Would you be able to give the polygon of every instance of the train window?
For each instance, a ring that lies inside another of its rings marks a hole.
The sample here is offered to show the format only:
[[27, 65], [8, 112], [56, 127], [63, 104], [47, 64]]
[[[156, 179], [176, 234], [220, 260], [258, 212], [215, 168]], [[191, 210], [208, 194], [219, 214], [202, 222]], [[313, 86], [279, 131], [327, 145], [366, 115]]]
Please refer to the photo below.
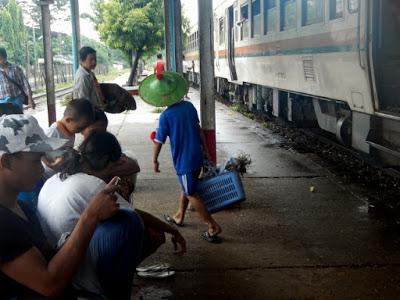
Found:
[[282, 31], [294, 28], [296, 27], [297, 19], [297, 15], [296, 0], [281, 0], [280, 5], [280, 30]]
[[252, 0], [251, 3], [251, 12], [252, 10], [251, 19], [251, 36], [253, 37], [256, 35], [260, 35], [261, 29], [261, 17], [260, 0]]
[[324, 18], [324, 0], [302, 0], [302, 25], [304, 26], [323, 22]]
[[344, 12], [344, 5], [343, 0], [330, 0], [329, 7], [329, 12], [330, 20], [339, 19], [339, 18], [343, 18]]
[[274, 31], [276, 30], [277, 14], [277, 9], [276, 0], [264, 0], [264, 34], [266, 34], [269, 32]]
[[219, 44], [221, 45], [225, 43], [225, 32], [224, 19], [222, 16], [219, 20]]
[[350, 13], [354, 13], [358, 12], [359, 6], [359, 0], [349, 0], [348, 3], [348, 9]]
[[247, 4], [245, 4], [240, 7], [240, 18], [239, 23], [241, 30], [241, 35], [240, 39], [243, 40], [243, 39], [248, 37], [249, 35], [249, 27], [248, 29], [249, 21], [248, 23], [249, 16], [249, 5]]

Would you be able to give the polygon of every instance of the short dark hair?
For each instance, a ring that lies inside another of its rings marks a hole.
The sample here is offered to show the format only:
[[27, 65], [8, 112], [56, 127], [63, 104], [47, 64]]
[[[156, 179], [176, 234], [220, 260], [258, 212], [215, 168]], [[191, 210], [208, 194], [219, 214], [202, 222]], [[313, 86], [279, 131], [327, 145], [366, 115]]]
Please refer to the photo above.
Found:
[[161, 59], [162, 58], [162, 54], [160, 53], [158, 53], [157, 56], [158, 59]]
[[96, 53], [96, 49], [95, 51], [92, 47], [84, 46], [86, 47], [82, 47], [79, 51], [79, 56], [81, 61], [85, 61], [88, 55], [91, 54]]
[[94, 114], [94, 118], [93, 123], [99, 123], [97, 122], [104, 124], [106, 128], [108, 125], [108, 119], [106, 115], [103, 110], [96, 108]]
[[0, 50], [0, 57], [7, 59], [7, 53], [5, 48], [1, 47]]
[[64, 117], [69, 117], [73, 119], [75, 121], [83, 120], [84, 119], [90, 121], [88, 122], [92, 122], [94, 118], [94, 108], [92, 104], [89, 100], [85, 99], [72, 99], [68, 104], [64, 112]]

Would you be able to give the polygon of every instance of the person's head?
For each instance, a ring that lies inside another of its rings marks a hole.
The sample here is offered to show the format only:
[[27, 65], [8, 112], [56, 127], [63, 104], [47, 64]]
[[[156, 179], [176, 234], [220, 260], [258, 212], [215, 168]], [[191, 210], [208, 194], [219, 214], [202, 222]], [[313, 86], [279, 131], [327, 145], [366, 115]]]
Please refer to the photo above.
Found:
[[86, 127], [81, 132], [85, 139], [94, 131], [100, 131], [105, 132], [107, 129], [108, 123], [108, 119], [106, 115], [103, 111], [99, 109], [95, 109], [94, 118], [93, 122]]
[[41, 158], [45, 152], [56, 150], [65, 145], [69, 141], [67, 140], [47, 137], [35, 118], [29, 115], [5, 115], [0, 118], [0, 179], [1, 189], [6, 189], [13, 192], [30, 191], [40, 179], [44, 170], [41, 162]]
[[0, 48], [0, 66], [2, 66], [6, 64], [7, 62], [7, 53], [5, 48], [1, 47]]
[[96, 52], [93, 48], [84, 46], [86, 47], [82, 47], [79, 51], [80, 64], [86, 69], [89, 70], [94, 70], [97, 64], [97, 59]]
[[65, 162], [65, 166], [61, 173], [61, 179], [64, 179], [71, 175], [82, 172], [98, 177], [106, 181], [110, 180], [114, 175], [109, 173], [112, 168], [120, 159], [122, 155], [120, 144], [114, 135], [108, 132], [94, 131], [82, 142], [83, 143], [79, 146], [78, 151]]
[[162, 59], [162, 54], [160, 53], [157, 54], [157, 59]]
[[185, 60], [185, 55], [182, 55], [182, 59]]
[[64, 112], [64, 116], [61, 121], [68, 130], [69, 132], [74, 133], [79, 133], [90, 124], [93, 122], [94, 116], [94, 108], [92, 104], [89, 100], [85, 99], [72, 99], [68, 104]]

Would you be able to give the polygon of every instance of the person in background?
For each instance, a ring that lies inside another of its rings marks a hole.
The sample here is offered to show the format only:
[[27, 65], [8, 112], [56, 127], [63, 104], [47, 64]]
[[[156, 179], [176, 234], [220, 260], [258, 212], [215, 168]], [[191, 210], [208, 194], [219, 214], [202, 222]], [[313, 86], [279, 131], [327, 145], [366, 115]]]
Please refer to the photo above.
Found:
[[204, 136], [201, 130], [196, 109], [191, 102], [183, 100], [168, 107], [161, 115], [159, 121], [159, 125], [156, 131], [156, 137], [154, 141], [153, 164], [155, 172], [160, 172], [159, 167], [158, 157], [162, 147], [168, 137], [169, 137], [174, 166], [180, 183], [182, 188], [177, 212], [172, 217], [168, 215], [164, 215], [165, 220], [171, 224], [179, 226], [183, 225], [186, 210], [189, 202], [196, 211], [202, 220], [208, 225], [208, 230], [201, 234], [205, 240], [212, 243], [221, 243], [222, 239], [219, 235], [222, 231], [220, 225], [216, 222], [208, 211], [204, 203], [196, 191], [199, 180], [198, 178], [203, 165], [203, 159], [204, 155], [208, 157], [208, 152]]
[[155, 73], [158, 79], [159, 79], [163, 78], [158, 76], [163, 76], [161, 75], [165, 70], [165, 64], [162, 58], [162, 54], [160, 53], [158, 54], [157, 55], [157, 59], [154, 65], [154, 75]]
[[0, 117], [0, 288], [0, 299], [22, 299], [29, 298], [34, 293], [53, 298], [63, 294], [66, 299], [75, 299], [71, 296], [65, 295], [66, 291], [85, 258], [88, 247], [94, 233], [103, 226], [111, 225], [105, 221], [119, 212], [119, 207], [114, 194], [118, 188], [113, 181], [88, 200], [88, 204], [65, 243], [57, 251], [51, 247], [44, 234], [35, 213], [17, 200], [17, 194], [22, 191], [30, 191], [43, 174], [41, 158], [46, 151], [57, 150], [65, 144], [67, 140], [47, 137], [34, 117], [27, 115], [9, 115]]
[[73, 91], [73, 98], [75, 99], [82, 98], [87, 99], [91, 102], [94, 107], [102, 108], [105, 104], [105, 99], [99, 83], [93, 71], [96, 67], [97, 63], [97, 57], [96, 52], [93, 48], [89, 47], [82, 47], [79, 51], [80, 65], [75, 75], [75, 79]]
[[[183, 54], [183, 59], [182, 63], [183, 69], [183, 75], [187, 82], [189, 83], [189, 72], [191, 68], [189, 65], [189, 63], [185, 60], [185, 56]], [[185, 98], [186, 99], [190, 99], [186, 93]]]
[[0, 103], [12, 103], [18, 107], [23, 112], [24, 97], [28, 97], [28, 105], [33, 109], [35, 109], [36, 105], [32, 97], [32, 93], [31, 88], [28, 81], [20, 67], [7, 61], [7, 53], [4, 48], [0, 48]]

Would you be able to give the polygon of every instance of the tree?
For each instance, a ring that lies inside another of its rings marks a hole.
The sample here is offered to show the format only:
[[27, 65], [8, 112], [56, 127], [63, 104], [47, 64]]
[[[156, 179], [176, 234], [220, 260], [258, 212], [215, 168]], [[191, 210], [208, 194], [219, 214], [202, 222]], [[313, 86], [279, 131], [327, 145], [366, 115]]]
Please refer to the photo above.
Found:
[[164, 42], [163, 0], [109, 0], [106, 2], [103, 0], [94, 0], [93, 5], [95, 13], [93, 20], [100, 34], [101, 39], [110, 47], [121, 50], [134, 59], [128, 81], [128, 85], [133, 85], [135, 78], [138, 62], [143, 53], [154, 53], [162, 47]]
[[[28, 16], [29, 19], [26, 21], [32, 26], [41, 28], [41, 9], [39, 4], [39, 0], [17, 0], [23, 9], [25, 16]], [[55, 21], [53, 20], [63, 18], [66, 20], [69, 19], [69, 14], [64, 14], [69, 7], [70, 0], [54, 0], [54, 4], [50, 5], [51, 17], [51, 21]]]
[[0, 40], [4, 46], [7, 50], [8, 54], [10, 60], [17, 64], [23, 65], [25, 61], [25, 57], [26, 39], [27, 39], [22, 12], [22, 10], [15, 0], [9, 0], [6, 5], [0, 8]]

